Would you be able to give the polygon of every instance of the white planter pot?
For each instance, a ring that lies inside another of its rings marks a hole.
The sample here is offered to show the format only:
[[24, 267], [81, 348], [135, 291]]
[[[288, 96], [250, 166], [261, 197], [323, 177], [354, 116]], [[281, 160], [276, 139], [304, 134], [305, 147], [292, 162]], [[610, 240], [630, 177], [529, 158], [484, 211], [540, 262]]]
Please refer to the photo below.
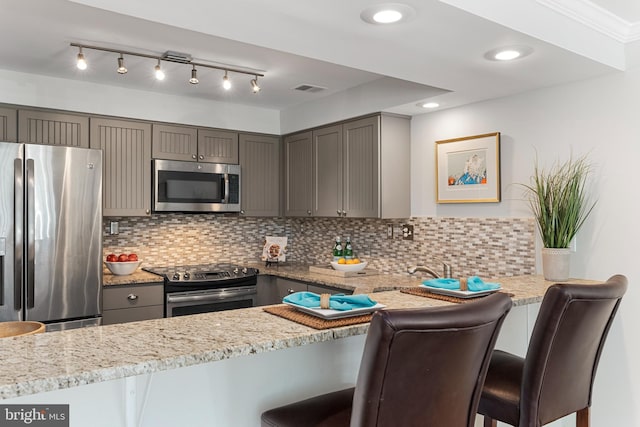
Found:
[[565, 281], [569, 279], [570, 261], [570, 257], [571, 253], [569, 248], [542, 248], [542, 257], [543, 273], [545, 280], [552, 281]]

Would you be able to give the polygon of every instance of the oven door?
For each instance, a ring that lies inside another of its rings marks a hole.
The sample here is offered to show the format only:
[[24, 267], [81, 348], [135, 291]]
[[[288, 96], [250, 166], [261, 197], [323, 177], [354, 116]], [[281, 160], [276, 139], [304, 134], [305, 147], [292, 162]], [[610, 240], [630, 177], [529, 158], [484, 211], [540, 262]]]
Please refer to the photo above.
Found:
[[252, 307], [256, 305], [256, 297], [257, 293], [256, 286], [242, 286], [244, 287], [223, 288], [181, 292], [172, 292], [166, 294], [166, 317], [172, 317], [227, 310]]

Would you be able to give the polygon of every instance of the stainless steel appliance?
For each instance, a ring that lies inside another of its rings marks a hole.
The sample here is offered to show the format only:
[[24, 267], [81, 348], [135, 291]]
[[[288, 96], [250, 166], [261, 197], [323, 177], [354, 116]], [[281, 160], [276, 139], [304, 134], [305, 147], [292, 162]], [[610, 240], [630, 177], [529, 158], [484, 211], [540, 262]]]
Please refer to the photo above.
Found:
[[154, 199], [153, 204], [155, 212], [240, 212], [240, 165], [165, 160], [153, 159], [153, 191]]
[[32, 320], [47, 323], [47, 330], [65, 329], [101, 323], [102, 264], [102, 150], [54, 146], [22, 144], [0, 142], [0, 321], [19, 320]]
[[244, 267], [231, 264], [208, 264], [204, 265], [178, 266], [172, 267], [145, 267], [144, 270], [164, 277], [165, 305], [165, 317], [170, 317], [250, 307], [256, 306], [257, 284], [258, 269]]

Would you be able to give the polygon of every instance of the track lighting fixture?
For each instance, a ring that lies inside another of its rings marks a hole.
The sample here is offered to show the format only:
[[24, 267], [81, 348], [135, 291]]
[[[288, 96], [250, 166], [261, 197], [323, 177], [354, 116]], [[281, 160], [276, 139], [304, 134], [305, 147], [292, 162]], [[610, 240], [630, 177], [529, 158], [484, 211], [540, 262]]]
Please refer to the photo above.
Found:
[[194, 85], [199, 83], [199, 81], [197, 77], [197, 71], [195, 65], [194, 65], [191, 72], [191, 78], [189, 79], [189, 83], [194, 84]]
[[253, 93], [258, 93], [260, 90], [261, 89], [257, 82], [258, 76], [254, 76], [256, 77], [250, 81]]
[[156, 66], [155, 67], [155, 75], [156, 79], [161, 81], [164, 80], [165, 76], [165, 73], [162, 71], [160, 63], [160, 59], [158, 59], [158, 62]]
[[232, 86], [227, 74], [227, 72], [225, 69], [225, 74], [223, 78], [223, 88], [226, 90], [230, 90]]
[[81, 70], [83, 70], [87, 69], [87, 63], [82, 51], [82, 47], [79, 47], [79, 52], [77, 56], [77, 68]]
[[124, 64], [124, 59], [122, 55], [122, 53], [118, 59], [118, 65], [117, 72], [120, 74], [126, 74], [128, 70], [127, 69]]
[[257, 73], [255, 69], [240, 67], [232, 67], [213, 65], [210, 63], [193, 62], [191, 55], [172, 51], [168, 51], [161, 55], [154, 55], [96, 46], [87, 45], [75, 43], [71, 43], [70, 46], [79, 48], [77, 56], [77, 67], [83, 71], [88, 67], [83, 53], [83, 49], [88, 49], [114, 53], [118, 54], [117, 61], [118, 65], [117, 72], [120, 74], [126, 74], [128, 70], [125, 65], [123, 56], [126, 55], [152, 59], [158, 61], [154, 68], [154, 75], [157, 80], [162, 80], [166, 77], [164, 71], [161, 67], [161, 62], [163, 61], [181, 64], [191, 65], [191, 77], [188, 82], [194, 85], [199, 84], [200, 81], [197, 76], [197, 67], [215, 69], [224, 71], [223, 82], [222, 86], [226, 90], [230, 90], [232, 85], [229, 73], [235, 73], [248, 75], [255, 77], [249, 81], [253, 93], [258, 93], [261, 89], [258, 83], [258, 78], [265, 75], [261, 73]]

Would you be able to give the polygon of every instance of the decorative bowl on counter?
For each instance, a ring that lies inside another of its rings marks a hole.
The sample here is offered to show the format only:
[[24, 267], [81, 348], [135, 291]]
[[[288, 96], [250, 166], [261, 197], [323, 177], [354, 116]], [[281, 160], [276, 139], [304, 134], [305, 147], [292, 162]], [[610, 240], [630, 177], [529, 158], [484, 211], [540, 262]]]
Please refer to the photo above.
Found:
[[335, 270], [349, 272], [353, 272], [360, 271], [366, 268], [367, 264], [368, 264], [366, 261], [355, 264], [339, 264], [338, 262], [332, 261], [331, 260], [331, 265]]
[[133, 273], [137, 270], [140, 265], [142, 261], [138, 260], [139, 261], [115, 262], [105, 262], [106, 265], [110, 272], [115, 275], [122, 276], [129, 275]]

